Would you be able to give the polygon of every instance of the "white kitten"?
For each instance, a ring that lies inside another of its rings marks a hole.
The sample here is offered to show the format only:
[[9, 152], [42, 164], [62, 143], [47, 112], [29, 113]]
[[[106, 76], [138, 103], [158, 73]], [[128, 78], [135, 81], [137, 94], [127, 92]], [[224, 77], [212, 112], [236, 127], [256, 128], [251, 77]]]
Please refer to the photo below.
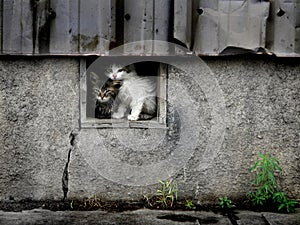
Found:
[[128, 66], [124, 67], [115, 65], [112, 65], [109, 70], [107, 74], [108, 77], [113, 80], [123, 80], [122, 85], [119, 91], [118, 97], [120, 101], [117, 111], [113, 113], [112, 117], [118, 119], [124, 117], [129, 108], [130, 113], [127, 118], [130, 120], [138, 120], [142, 113], [148, 114], [153, 116], [156, 111], [156, 84], [153, 78], [151, 81], [151, 77], [142, 77], [138, 76], [133, 65]]

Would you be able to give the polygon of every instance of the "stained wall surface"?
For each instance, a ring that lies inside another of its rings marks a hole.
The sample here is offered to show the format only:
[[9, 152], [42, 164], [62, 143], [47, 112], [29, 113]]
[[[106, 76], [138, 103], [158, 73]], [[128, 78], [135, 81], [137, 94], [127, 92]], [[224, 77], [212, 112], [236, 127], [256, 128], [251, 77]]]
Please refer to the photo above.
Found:
[[240, 57], [207, 58], [196, 62], [177, 62], [169, 68], [168, 89], [168, 129], [138, 129], [130, 128], [80, 129], [79, 119], [80, 83], [79, 58], [0, 58], [0, 200], [40, 199], [62, 199], [68, 187], [68, 197], [73, 198], [89, 197], [95, 194], [108, 199], [141, 199], [144, 194], [151, 193], [158, 187], [157, 180], [173, 178], [178, 181], [180, 198], [190, 198], [203, 202], [215, 202], [219, 196], [227, 196], [233, 199], [244, 199], [247, 192], [251, 190], [250, 182], [253, 177], [247, 169], [257, 158], [257, 153], [269, 153], [278, 158], [283, 169], [280, 179], [280, 183], [291, 198], [300, 199], [299, 135], [300, 131], [300, 62], [296, 60], [248, 56]]

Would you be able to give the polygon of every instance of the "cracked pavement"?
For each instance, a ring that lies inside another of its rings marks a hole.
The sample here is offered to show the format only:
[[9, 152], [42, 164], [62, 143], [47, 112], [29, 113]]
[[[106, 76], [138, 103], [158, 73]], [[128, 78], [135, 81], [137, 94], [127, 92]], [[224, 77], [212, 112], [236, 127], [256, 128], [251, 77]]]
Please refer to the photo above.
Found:
[[296, 225], [300, 225], [300, 208], [298, 208], [294, 214], [283, 214], [267, 212], [236, 211], [234, 219], [216, 213], [203, 211], [183, 211], [155, 210], [143, 209], [131, 211], [119, 212], [93, 211], [52, 211], [40, 209], [36, 209], [19, 212], [8, 212], [0, 211], [0, 224], [7, 225], [30, 225], [37, 224], [41, 225], [48, 224], [90, 224], [113, 225], [120, 224], [125, 225], [129, 224], [146, 225], [162, 224], [167, 225], [171, 224], [198, 225], [206, 224], [207, 225], [213, 224], [218, 225]]

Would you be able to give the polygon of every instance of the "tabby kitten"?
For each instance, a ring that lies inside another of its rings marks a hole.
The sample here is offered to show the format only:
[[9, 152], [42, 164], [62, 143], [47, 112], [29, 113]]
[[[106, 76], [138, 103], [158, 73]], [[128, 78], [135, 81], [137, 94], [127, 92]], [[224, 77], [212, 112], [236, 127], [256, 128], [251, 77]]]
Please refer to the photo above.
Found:
[[111, 80], [116, 81], [122, 81], [122, 85], [119, 91], [118, 98], [120, 101], [117, 111], [112, 114], [112, 117], [117, 119], [125, 117], [126, 112], [130, 112], [127, 116], [128, 120], [149, 119], [154, 117], [156, 110], [156, 82], [149, 77], [142, 77], [138, 76], [133, 65], [122, 67], [123, 66], [112, 65], [109, 69], [108, 73], [106, 74]]
[[95, 105], [95, 118], [102, 119], [107, 118], [111, 118], [112, 113], [114, 108], [114, 102], [118, 94], [120, 88], [122, 84], [121, 81], [114, 81], [110, 79], [108, 79], [100, 89], [98, 88], [99, 84], [99, 82], [97, 78], [95, 78], [95, 74], [94, 73], [92, 80], [94, 95], [96, 100]]

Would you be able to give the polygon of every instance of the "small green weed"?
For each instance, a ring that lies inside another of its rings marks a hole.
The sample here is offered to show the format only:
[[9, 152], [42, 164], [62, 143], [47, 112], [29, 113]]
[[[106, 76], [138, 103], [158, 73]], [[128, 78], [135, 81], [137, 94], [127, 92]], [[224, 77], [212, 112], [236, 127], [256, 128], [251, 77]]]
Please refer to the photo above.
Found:
[[185, 205], [186, 209], [192, 209], [194, 206], [193, 202], [190, 200], [186, 200]]
[[161, 188], [157, 190], [156, 191], [151, 197], [147, 196], [148, 195], [144, 196], [144, 197], [150, 207], [161, 208], [172, 208], [174, 204], [177, 199], [178, 192], [177, 185], [176, 181], [172, 180], [169, 181], [165, 180], [159, 180], [160, 185], [161, 183]]
[[86, 199], [84, 199], [83, 204], [83, 208], [86, 209], [96, 209], [101, 207], [101, 202], [99, 198], [95, 195], [92, 196]]
[[278, 211], [284, 211], [288, 213], [292, 213], [295, 212], [295, 208], [298, 204], [298, 202], [294, 200], [289, 200], [286, 196], [284, 192], [277, 192], [276, 194], [275, 192], [272, 198], [275, 203], [277, 203], [278, 207]]
[[232, 204], [231, 200], [226, 197], [220, 197], [219, 200], [219, 206], [223, 209], [227, 210], [232, 208]]
[[66, 207], [70, 210], [96, 210], [101, 208], [102, 207], [100, 198], [95, 195], [91, 195], [93, 196], [82, 198], [84, 199], [73, 199], [65, 202], [66, 205], [64, 206]]
[[278, 191], [277, 182], [275, 178], [275, 173], [278, 172], [282, 171], [281, 167], [279, 165], [279, 160], [266, 154], [260, 154], [258, 155], [259, 159], [255, 164], [249, 168], [250, 172], [252, 172], [256, 171], [257, 173], [256, 177], [252, 182], [257, 188], [258, 189], [254, 192], [249, 193], [249, 196], [252, 201], [253, 205], [264, 205], [268, 200], [272, 198], [273, 194]]
[[289, 200], [286, 196], [284, 192], [280, 191], [280, 188], [277, 183], [275, 176], [275, 174], [282, 171], [281, 167], [279, 166], [279, 162], [277, 158], [270, 156], [266, 154], [258, 154], [259, 158], [254, 165], [249, 168], [249, 172], [257, 172], [255, 179], [251, 183], [256, 186], [256, 191], [248, 193], [248, 195], [254, 205], [263, 206], [270, 202], [275, 203], [278, 207], [278, 211], [285, 211], [289, 213], [295, 211], [295, 206], [299, 203], [294, 200]]
[[164, 205], [165, 208], [171, 208], [173, 205], [175, 200], [177, 200], [178, 191], [177, 189], [177, 185], [176, 181], [172, 180], [168, 181], [165, 180], [161, 181], [160, 179], [161, 188], [156, 191], [155, 195], [157, 198], [156, 203], [158, 203]]

